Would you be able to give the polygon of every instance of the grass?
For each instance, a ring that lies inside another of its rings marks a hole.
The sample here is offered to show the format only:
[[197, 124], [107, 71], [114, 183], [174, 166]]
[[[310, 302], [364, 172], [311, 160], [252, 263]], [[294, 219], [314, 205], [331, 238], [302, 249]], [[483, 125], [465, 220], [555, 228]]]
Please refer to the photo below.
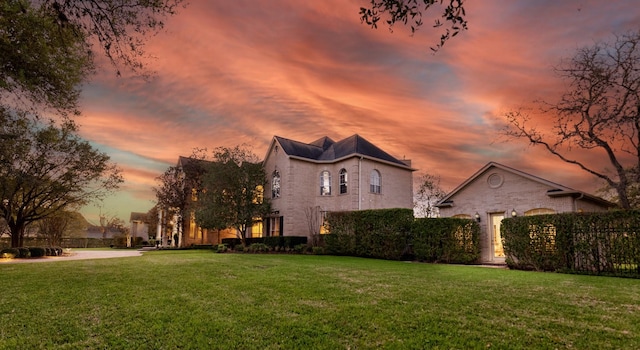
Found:
[[217, 254], [206, 251], [159, 251], [146, 253], [141, 257], [26, 264], [0, 264], [3, 289], [0, 295], [0, 349], [217, 349], [425, 349], [463, 349], [484, 348], [511, 349], [553, 348], [602, 349], [640, 348], [640, 281], [629, 279], [514, 271], [478, 267], [424, 264], [328, 256]]

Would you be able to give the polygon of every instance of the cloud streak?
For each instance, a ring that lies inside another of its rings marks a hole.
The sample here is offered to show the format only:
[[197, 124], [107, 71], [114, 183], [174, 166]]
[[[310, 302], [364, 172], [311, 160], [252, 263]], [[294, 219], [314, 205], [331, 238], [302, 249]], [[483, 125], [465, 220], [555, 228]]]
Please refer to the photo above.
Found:
[[149, 63], [158, 74], [150, 81], [101, 74], [83, 90], [82, 135], [107, 150], [126, 172], [127, 180], [125, 191], [112, 199], [125, 198], [129, 205], [122, 205], [121, 216], [126, 219], [129, 211], [148, 211], [154, 177], [195, 148], [250, 144], [261, 157], [274, 134], [308, 142], [325, 135], [338, 139], [357, 133], [396, 156], [410, 158], [417, 169], [441, 176], [444, 185], [450, 190], [489, 161], [497, 161], [578, 189], [592, 191], [598, 186], [591, 177], [521, 143], [499, 143], [496, 136], [504, 112], [537, 99], [554, 99], [562, 88], [551, 69], [563, 57], [570, 57], [576, 48], [591, 44], [596, 40], [609, 40], [613, 34], [638, 29], [640, 10], [635, 3], [626, 1], [498, 1], [468, 2], [469, 29], [448, 43], [434, 56], [429, 49], [440, 37], [427, 23], [412, 37], [400, 26], [391, 33], [384, 27], [374, 31], [359, 22], [358, 9], [368, 2], [335, 0], [317, 2], [240, 0], [236, 1], [193, 1], [188, 8], [167, 22], [167, 32], [150, 39], [148, 50], [159, 57]]

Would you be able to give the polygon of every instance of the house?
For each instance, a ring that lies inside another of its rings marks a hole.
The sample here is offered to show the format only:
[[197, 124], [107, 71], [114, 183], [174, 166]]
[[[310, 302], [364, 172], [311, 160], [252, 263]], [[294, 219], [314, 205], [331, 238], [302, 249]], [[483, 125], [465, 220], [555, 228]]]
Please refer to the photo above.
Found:
[[481, 261], [487, 263], [504, 263], [505, 258], [500, 231], [500, 223], [506, 216], [532, 215], [572, 212], [600, 212], [615, 207], [615, 204], [594, 196], [538, 177], [495, 162], [490, 162], [457, 187], [436, 204], [442, 217], [472, 218], [478, 221], [481, 227]]
[[202, 228], [196, 223], [195, 216], [195, 205], [198, 199], [198, 192], [200, 189], [201, 180], [208, 162], [204, 160], [193, 158], [180, 156], [177, 163], [178, 175], [179, 179], [178, 183], [181, 187], [181, 204], [183, 212], [176, 214], [170, 214], [162, 212], [160, 218], [160, 222], [167, 222], [166, 226], [171, 226], [171, 231], [163, 233], [161, 239], [162, 243], [172, 241], [171, 245], [187, 246], [198, 245], [210, 245], [220, 244], [224, 238], [236, 238], [235, 230], [231, 229], [221, 230], [215, 230]]
[[251, 236], [307, 236], [320, 233], [324, 213], [331, 211], [348, 211], [391, 208], [413, 208], [412, 174], [414, 170], [408, 160], [399, 160], [357, 134], [336, 142], [327, 136], [309, 143], [300, 142], [277, 136], [274, 136], [266, 153], [263, 164], [268, 179], [264, 196], [270, 196], [272, 211], [271, 215], [264, 220], [262, 230], [253, 230]]
[[133, 242], [136, 242], [136, 238], [140, 237], [144, 241], [149, 240], [149, 226], [147, 218], [147, 213], [131, 212], [130, 215], [130, 235]]

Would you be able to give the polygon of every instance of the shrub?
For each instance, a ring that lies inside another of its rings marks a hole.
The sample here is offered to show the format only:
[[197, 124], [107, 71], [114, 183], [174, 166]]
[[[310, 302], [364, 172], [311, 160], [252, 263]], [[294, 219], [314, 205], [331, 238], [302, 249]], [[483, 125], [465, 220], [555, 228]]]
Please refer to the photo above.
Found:
[[423, 218], [415, 220], [412, 226], [412, 252], [417, 260], [431, 262], [454, 263], [467, 264], [476, 262], [480, 256], [479, 241], [480, 231], [480, 227], [477, 222], [468, 219], [450, 218]]
[[293, 247], [293, 252], [301, 254], [305, 252], [306, 252], [307, 246], [306, 244], [299, 244]]
[[6, 258], [11, 259], [19, 257], [20, 253], [20, 251], [16, 248], [5, 248], [1, 250], [0, 251], [0, 257], [2, 258]]
[[241, 244], [237, 244], [239, 245], [235, 245], [235, 247], [233, 249], [233, 250], [238, 252], [242, 252], [246, 249], [244, 249], [245, 247]]
[[47, 252], [45, 248], [39, 247], [29, 247], [30, 255], [32, 257], [41, 257], [45, 256]]
[[229, 248], [225, 245], [227, 244], [218, 244], [215, 249], [217, 253], [225, 253], [228, 249]]
[[325, 248], [320, 246], [313, 246], [312, 249], [312, 253], [315, 255], [321, 255], [325, 254]]
[[568, 213], [510, 218], [503, 220], [501, 227], [507, 261], [510, 267], [518, 269], [532, 269], [544, 271], [567, 271], [583, 273], [614, 275], [640, 278], [640, 215], [640, 210], [620, 210], [597, 213]]
[[29, 249], [25, 247], [21, 247], [17, 248], [19, 251], [18, 259], [19, 258], [28, 258], [31, 256], [30, 253]]
[[270, 250], [269, 246], [263, 243], [253, 243], [246, 249], [250, 252], [256, 253], [269, 252]]

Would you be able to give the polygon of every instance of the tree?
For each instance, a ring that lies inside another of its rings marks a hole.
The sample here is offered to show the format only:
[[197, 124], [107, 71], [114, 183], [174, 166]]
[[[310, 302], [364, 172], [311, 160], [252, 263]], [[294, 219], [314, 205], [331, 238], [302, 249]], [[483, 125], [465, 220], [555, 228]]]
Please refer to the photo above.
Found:
[[121, 67], [126, 67], [137, 73], [143, 73], [144, 41], [150, 35], [164, 27], [163, 18], [174, 13], [183, 0], [101, 0], [5, 0], [0, 5], [0, 90], [0, 106], [20, 102], [17, 108], [38, 109], [44, 107], [52, 108], [61, 114], [76, 113], [80, 85], [94, 70], [94, 63], [97, 56], [93, 44], [97, 43], [99, 48], [116, 68], [118, 75]]
[[440, 184], [441, 180], [440, 176], [425, 173], [421, 175], [418, 181], [419, 185], [414, 195], [414, 208], [417, 217], [422, 217], [433, 218], [438, 216], [438, 208], [434, 205], [447, 194], [441, 187]]
[[117, 188], [123, 180], [118, 168], [110, 162], [109, 156], [95, 149], [76, 134], [77, 129], [74, 123], [68, 120], [58, 126], [52, 121], [45, 123], [29, 118], [14, 111], [9, 111], [0, 107], [0, 182], [0, 213], [10, 228], [12, 248], [22, 246], [25, 229], [27, 225], [65, 210], [73, 209], [95, 199], [99, 199]]
[[266, 177], [262, 163], [258, 161], [257, 156], [244, 146], [237, 146], [233, 148], [220, 147], [214, 150], [213, 161], [207, 165], [206, 172], [203, 177], [202, 190], [198, 197], [196, 215], [196, 221], [201, 227], [211, 229], [218, 229], [235, 228], [238, 236], [245, 245], [245, 231], [270, 212], [270, 202], [264, 198], [263, 191], [266, 181]]
[[79, 97], [79, 85], [93, 69], [93, 62], [87, 54], [88, 50], [86, 38], [75, 24], [60, 26], [53, 11], [47, 7], [33, 8], [30, 2], [19, 0], [6, 0], [0, 6], [0, 78], [0, 103], [4, 106], [13, 102], [15, 108], [28, 109], [42, 107], [50, 107], [63, 114], [74, 112], [77, 107], [77, 101]]
[[62, 238], [69, 235], [74, 231], [85, 230], [87, 229], [87, 223], [80, 213], [71, 211], [61, 211], [61, 212], [53, 214], [38, 221], [37, 223], [38, 231], [38, 235], [46, 240], [49, 246], [61, 246]]
[[[640, 32], [619, 36], [611, 43], [597, 43], [593, 46], [580, 49], [572, 58], [562, 63], [555, 71], [565, 81], [568, 88], [556, 102], [540, 102], [540, 117], [549, 117], [554, 121], [551, 132], [530, 125], [535, 119], [523, 109], [510, 112], [506, 115], [507, 126], [502, 133], [511, 138], [524, 138], [534, 146], [541, 146], [554, 156], [567, 163], [572, 164], [602, 180], [611, 188], [615, 190], [621, 207], [626, 208], [637, 206], [640, 200], [636, 189], [640, 181]], [[607, 166], [601, 166], [599, 160], [606, 160]]]
[[[401, 23], [406, 26], [409, 25], [412, 35], [423, 23], [423, 14], [427, 12], [432, 6], [446, 4], [444, 10], [440, 16], [444, 21], [449, 23], [449, 28], [445, 28], [444, 34], [441, 34], [440, 42], [435, 46], [430, 49], [434, 52], [441, 48], [448, 40], [467, 28], [467, 21], [465, 18], [464, 0], [438, 0], [370, 0], [370, 7], [361, 7], [360, 12], [361, 22], [369, 25], [373, 28], [377, 28], [377, 24], [383, 17], [386, 18], [385, 22], [391, 31], [396, 23]], [[439, 18], [435, 18], [433, 26], [437, 28], [444, 26]]]
[[202, 177], [206, 170], [206, 149], [194, 149], [193, 154], [188, 158], [180, 157], [178, 164], [167, 169], [163, 174], [155, 179], [159, 182], [159, 186], [153, 188], [158, 202], [155, 215], [157, 219], [157, 210], [161, 210], [168, 214], [176, 215], [177, 219], [176, 224], [181, 234], [185, 217], [190, 217], [190, 211], [193, 210], [194, 199], [202, 188]]

